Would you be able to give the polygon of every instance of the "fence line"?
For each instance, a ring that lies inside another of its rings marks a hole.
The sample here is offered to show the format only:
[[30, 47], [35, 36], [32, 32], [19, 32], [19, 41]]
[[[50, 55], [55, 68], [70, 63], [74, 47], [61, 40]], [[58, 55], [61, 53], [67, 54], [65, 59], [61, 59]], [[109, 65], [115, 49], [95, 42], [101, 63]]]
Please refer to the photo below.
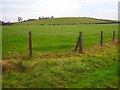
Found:
[[[79, 47], [79, 53], [83, 53], [83, 43], [82, 36], [82, 32], [79, 32], [79, 37], [77, 39], [76, 48], [75, 46], [74, 52], [76, 52]], [[100, 34], [100, 46], [103, 46], [103, 31], [101, 31]], [[112, 41], [115, 42], [115, 31], [113, 31]]]
[[[83, 43], [82, 36], [82, 32], [79, 32], [79, 38], [78, 36], [77, 41], [74, 51], [75, 53], [79, 47], [79, 53], [81, 53], [82, 55], [83, 51]], [[32, 34], [30, 30], [29, 33], [29, 56], [32, 57]], [[100, 46], [103, 46], [103, 31], [101, 31], [100, 34]], [[115, 31], [113, 31], [112, 41], [114, 42], [115, 40]]]

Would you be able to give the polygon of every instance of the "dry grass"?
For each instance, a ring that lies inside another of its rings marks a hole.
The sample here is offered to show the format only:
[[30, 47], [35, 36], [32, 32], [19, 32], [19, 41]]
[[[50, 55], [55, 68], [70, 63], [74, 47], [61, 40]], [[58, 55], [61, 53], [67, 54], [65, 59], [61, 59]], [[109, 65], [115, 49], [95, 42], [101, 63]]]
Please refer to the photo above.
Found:
[[[98, 54], [101, 52], [105, 52], [105, 51], [109, 50], [110, 47], [114, 47], [118, 44], [117, 43], [107, 42], [108, 43], [104, 43], [104, 45], [102, 47], [98, 45], [90, 47], [91, 48], [84, 49], [84, 53], [82, 54], [81, 54], [78, 52], [70, 52], [56, 53], [52, 53], [50, 52], [46, 53], [34, 54], [32, 58], [31, 59], [28, 55], [24, 56], [21, 56], [5, 59], [0, 62], [0, 65], [2, 65], [3, 74], [4, 72], [8, 72], [11, 68], [16, 67], [18, 71], [24, 72], [25, 68], [25, 67], [21, 61], [14, 61], [15, 59], [18, 60], [33, 60], [37, 58], [46, 59], [52, 59], [56, 58], [60, 59], [58, 58], [74, 57], [81, 57], [85, 55], [88, 55], [94, 57], [108, 57], [109, 55], [109, 53], [107, 53], [107, 56], [104, 56], [104, 53], [102, 54]], [[104, 62], [101, 66], [101, 63], [99, 63], [95, 65], [96, 67], [97, 68], [104, 67]], [[113, 58], [112, 61], [119, 61], [117, 60]]]
[[[44, 58], [48, 59], [55, 58], [61, 58], [78, 56], [79, 57], [84, 55], [85, 54], [95, 57], [96, 56], [101, 56], [99, 55], [101, 54], [97, 54], [101, 52], [106, 52], [104, 51], [109, 50], [110, 47], [114, 47], [113, 48], [117, 45], [119, 44], [115, 42], [117, 42], [118, 41], [113, 42], [115, 43], [111, 42], [104, 43], [102, 47], [99, 45], [92, 46], [89, 48], [84, 49], [84, 51], [81, 55], [77, 50], [77, 52], [73, 52], [75, 51], [73, 50], [69, 52], [54, 53], [50, 52], [42, 53], [33, 53], [33, 57], [32, 58], [28, 56], [30, 55], [27, 54], [23, 56], [19, 55], [14, 56], [16, 57], [11, 57], [3, 59], [3, 60], [7, 60], [5, 59], [9, 60], [13, 59], [26, 60], [32, 60], [36, 58]], [[103, 55], [102, 54], [101, 57], [106, 57]], [[110, 53], [106, 54], [109, 55], [109, 54]], [[115, 61], [114, 58], [113, 60]], [[95, 52], [99, 52], [97, 53]]]
[[2, 71], [3, 73], [8, 71], [12, 68], [12, 64], [10, 60], [3, 60], [5, 61], [0, 61], [0, 66], [2, 66]]
[[[27, 56], [20, 56], [16, 59], [3, 60], [3, 61], [1, 64], [5, 67], [3, 75], [3, 87], [59, 87], [99, 87], [114, 88], [118, 87], [117, 82], [118, 81], [117, 76], [118, 72], [117, 71], [117, 60], [118, 62], [117, 55], [117, 44], [109, 42], [108, 43], [104, 43], [103, 47], [102, 47], [98, 45], [85, 49], [83, 54], [79, 54], [78, 52], [70, 52], [64, 53], [66, 52], [60, 53], [51, 53], [35, 54], [34, 57], [31, 58]], [[12, 66], [13, 68], [10, 67]]]

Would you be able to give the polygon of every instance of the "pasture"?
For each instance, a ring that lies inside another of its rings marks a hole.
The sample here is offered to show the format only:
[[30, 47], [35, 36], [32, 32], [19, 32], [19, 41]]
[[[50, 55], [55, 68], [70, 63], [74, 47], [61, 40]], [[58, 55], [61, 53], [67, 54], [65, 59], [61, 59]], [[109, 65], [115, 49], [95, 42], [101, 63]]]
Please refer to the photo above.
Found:
[[83, 47], [86, 48], [99, 44], [100, 38], [100, 31], [102, 31], [104, 32], [103, 36], [103, 40], [104, 42], [111, 41], [112, 39], [112, 34], [115, 29], [116, 33], [116, 39], [118, 34], [117, 28], [118, 30], [117, 25], [113, 24], [92, 24], [93, 25], [89, 24], [91, 25], [71, 25], [53, 26], [46, 25], [44, 26], [3, 26], [2, 35], [2, 42], [3, 58], [12, 56], [21, 55], [26, 55], [28, 52], [28, 31], [30, 31], [32, 32], [33, 44], [33, 53], [38, 53], [53, 52], [51, 53], [62, 52], [73, 51], [76, 45], [76, 42], [80, 31], [83, 32]]
[[[2, 43], [3, 65], [3, 69], [2, 84], [3, 88], [118, 88], [118, 48], [116, 43], [111, 42], [112, 40], [112, 36], [114, 29], [116, 32], [116, 41], [118, 37], [118, 29], [117, 24], [84, 24], [82, 25], [32, 25], [28, 26], [24, 25], [20, 26], [17, 25], [5, 26], [2, 27]], [[74, 53], [73, 51], [76, 45], [76, 43], [80, 30], [83, 34], [83, 42], [84, 54]], [[32, 32], [33, 48], [33, 57], [31, 58], [28, 57], [28, 32], [30, 31]], [[100, 32], [103, 31], [103, 43], [104, 41], [102, 48], [100, 45]]]
[[111, 23], [115, 23], [118, 21], [114, 20], [110, 20], [100, 19], [85, 17], [63, 17], [59, 18], [51, 18], [47, 19], [37, 20], [25, 21], [21, 23], [22, 22], [18, 22], [12, 25], [14, 26], [18, 25], [16, 26], [25, 26], [28, 25], [26, 26], [31, 25], [74, 25], [87, 24], [91, 24], [102, 23], [106, 24], [104, 23], [108, 24], [107, 23], [109, 24]]

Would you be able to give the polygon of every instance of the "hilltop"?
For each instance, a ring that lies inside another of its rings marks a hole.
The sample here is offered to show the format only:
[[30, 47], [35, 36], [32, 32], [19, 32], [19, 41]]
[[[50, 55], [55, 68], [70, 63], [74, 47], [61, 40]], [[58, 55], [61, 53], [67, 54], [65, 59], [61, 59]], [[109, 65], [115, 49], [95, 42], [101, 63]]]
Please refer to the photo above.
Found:
[[72, 25], [87, 24], [106, 24], [119, 23], [117, 21], [113, 20], [108, 20], [100, 19], [85, 17], [64, 17], [60, 18], [50, 18], [38, 20], [39, 19], [33, 19], [21, 22], [18, 22], [11, 25]]

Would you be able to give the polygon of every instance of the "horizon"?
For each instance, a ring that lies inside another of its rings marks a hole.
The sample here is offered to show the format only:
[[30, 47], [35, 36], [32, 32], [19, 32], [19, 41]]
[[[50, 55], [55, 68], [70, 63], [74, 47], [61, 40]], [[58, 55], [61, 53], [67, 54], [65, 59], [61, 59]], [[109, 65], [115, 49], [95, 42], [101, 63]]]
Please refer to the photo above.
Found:
[[0, 8], [1, 6], [0, 13], [0, 20], [7, 22], [9, 21], [12, 22], [17, 22], [17, 17], [22, 17], [23, 20], [33, 19], [37, 19], [41, 16], [48, 17], [54, 16], [55, 18], [64, 17], [88, 17], [101, 19], [112, 20], [118, 20], [118, 0], [96, 0], [98, 1], [94, 0], [83, 1], [81, 0], [50, 0], [52, 1], [46, 0], [40, 0], [42, 1], [36, 0], [24, 0], [18, 1], [14, 0], [8, 1], [10, 0], [1, 0], [0, 3]]
[[[88, 18], [95, 19], [108, 20], [116, 20], [114, 19], [106, 19], [100, 18], [88, 17], [53, 17], [56, 18]], [[37, 18], [30, 18], [22, 20], [22, 22], [30, 19], [40, 20]], [[13, 23], [20, 22], [18, 21], [8, 21], [8, 22]], [[1, 20], [0, 21], [7, 23], [7, 22]], [[50, 16], [49, 19], [51, 18]], [[45, 18], [45, 17], [44, 16], [44, 18]]]

